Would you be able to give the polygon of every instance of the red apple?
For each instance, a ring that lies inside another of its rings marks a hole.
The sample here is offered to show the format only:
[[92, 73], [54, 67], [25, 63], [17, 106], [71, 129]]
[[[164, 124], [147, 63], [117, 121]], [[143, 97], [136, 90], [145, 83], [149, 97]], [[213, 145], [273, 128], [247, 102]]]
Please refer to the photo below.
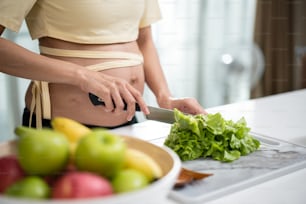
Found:
[[0, 158], [0, 193], [1, 193], [9, 186], [19, 180], [25, 177], [25, 173], [19, 164], [19, 163], [16, 156], [14, 155], [8, 155]]
[[76, 172], [69, 172], [64, 175], [55, 182], [53, 186], [52, 198], [57, 199], [65, 199], [80, 198], [99, 197], [108, 196], [113, 194], [112, 184], [105, 178], [93, 173], [87, 172], [80, 172], [74, 171]]

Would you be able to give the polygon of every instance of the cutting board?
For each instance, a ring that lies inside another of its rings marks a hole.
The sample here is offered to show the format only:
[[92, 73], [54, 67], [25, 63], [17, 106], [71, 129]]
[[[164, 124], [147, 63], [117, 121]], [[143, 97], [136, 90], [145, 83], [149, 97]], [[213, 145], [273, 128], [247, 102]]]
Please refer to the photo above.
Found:
[[306, 147], [293, 144], [258, 134], [252, 133], [253, 136], [261, 141], [261, 146], [259, 150], [246, 156], [242, 156], [236, 161], [229, 163], [224, 163], [209, 159], [199, 159], [191, 161], [183, 162], [183, 166], [190, 169], [206, 173], [213, 173], [214, 175], [203, 180], [196, 181], [183, 187], [184, 188], [173, 189], [170, 194], [170, 198], [180, 203], [201, 203], [219, 198], [226, 195], [264, 182], [290, 173], [306, 167]]

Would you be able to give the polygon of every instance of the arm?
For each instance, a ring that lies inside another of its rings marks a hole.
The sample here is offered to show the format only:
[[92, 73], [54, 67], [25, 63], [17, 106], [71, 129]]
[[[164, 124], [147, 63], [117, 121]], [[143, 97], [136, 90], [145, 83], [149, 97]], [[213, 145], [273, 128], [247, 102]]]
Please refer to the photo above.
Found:
[[[15, 76], [35, 80], [39, 80], [57, 83], [65, 83], [75, 85], [77, 85], [75, 77], [79, 76], [78, 71], [80, 67], [69, 63], [61, 62], [59, 64], [58, 60], [54, 60], [37, 54], [29, 51], [7, 40], [0, 37], [0, 71], [7, 74]], [[64, 73], [60, 70], [63, 65], [71, 69]], [[0, 25], [0, 36], [4, 30], [4, 27]]]
[[137, 41], [140, 49], [144, 57], [144, 64], [145, 76], [146, 82], [156, 97], [157, 101], [158, 104], [162, 107], [166, 108], [170, 108], [170, 104], [168, 104], [171, 94], [167, 84], [166, 79], [162, 70], [159, 60], [158, 54], [153, 42], [151, 31], [151, 27], [147, 27], [140, 29], [139, 37]]
[[145, 76], [146, 82], [156, 97], [158, 103], [160, 107], [170, 109], [178, 108], [180, 110], [187, 113], [194, 114], [202, 113], [206, 114], [206, 112], [197, 101], [196, 99], [192, 98], [173, 98], [169, 89], [167, 83], [166, 79], [162, 70], [157, 51], [154, 44], [151, 31], [151, 27], [149, 26], [141, 29], [140, 28], [139, 37], [137, 41], [141, 51], [142, 51], [144, 58], [144, 64]]
[[[61, 83], [76, 86], [85, 92], [91, 92], [103, 99], [106, 105], [105, 110], [111, 112], [114, 108], [112, 100], [114, 101], [118, 110], [122, 110], [124, 106], [123, 101], [124, 100], [128, 103], [128, 120], [134, 116], [135, 108], [135, 102], [138, 103], [145, 114], [149, 112], [143, 99], [142, 98], [140, 93], [128, 83], [118, 78], [88, 70], [85, 68], [76, 64], [50, 58], [34, 53], [7, 40], [0, 37], [0, 71], [7, 74], [28, 79], [46, 81], [54, 83]], [[4, 32], [4, 27], [0, 25], [0, 35]]]

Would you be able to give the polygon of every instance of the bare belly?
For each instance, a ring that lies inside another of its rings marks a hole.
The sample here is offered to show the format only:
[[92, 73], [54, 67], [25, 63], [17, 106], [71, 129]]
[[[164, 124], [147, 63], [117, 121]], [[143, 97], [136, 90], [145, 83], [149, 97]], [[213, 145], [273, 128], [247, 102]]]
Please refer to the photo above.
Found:
[[[100, 106], [94, 106], [90, 101], [87, 93], [74, 86], [50, 83], [49, 87], [51, 103], [51, 117], [62, 116], [72, 118], [85, 124], [103, 126], [114, 126], [122, 124], [126, 122], [127, 115], [125, 112], [117, 113], [110, 112], [110, 113], [105, 112]], [[85, 45], [66, 42], [49, 38], [40, 39], [40, 44], [44, 46], [56, 48], [82, 50], [97, 50], [122, 51], [140, 54], [140, 52], [136, 42], [106, 45]], [[105, 70], [101, 71], [105, 74], [121, 78], [127, 81], [143, 94], [144, 86], [144, 73], [142, 64], [136, 66], [124, 67]], [[96, 64], [107, 61], [107, 59], [92, 59], [48, 56], [54, 58], [55, 58], [85, 66]], [[32, 100], [31, 87], [29, 87], [26, 96], [26, 105], [29, 109]]]

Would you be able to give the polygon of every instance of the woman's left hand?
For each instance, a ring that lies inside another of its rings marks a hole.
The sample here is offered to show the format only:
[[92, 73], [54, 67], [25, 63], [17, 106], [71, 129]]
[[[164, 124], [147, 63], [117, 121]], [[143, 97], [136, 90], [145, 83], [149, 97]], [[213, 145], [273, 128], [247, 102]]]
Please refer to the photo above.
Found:
[[191, 98], [189, 97], [187, 98], [169, 98], [166, 103], [166, 101], [162, 102], [159, 104], [161, 108], [173, 109], [175, 108], [185, 113], [194, 115], [199, 114], [207, 114], [207, 112], [205, 110], [198, 102], [195, 98]]

